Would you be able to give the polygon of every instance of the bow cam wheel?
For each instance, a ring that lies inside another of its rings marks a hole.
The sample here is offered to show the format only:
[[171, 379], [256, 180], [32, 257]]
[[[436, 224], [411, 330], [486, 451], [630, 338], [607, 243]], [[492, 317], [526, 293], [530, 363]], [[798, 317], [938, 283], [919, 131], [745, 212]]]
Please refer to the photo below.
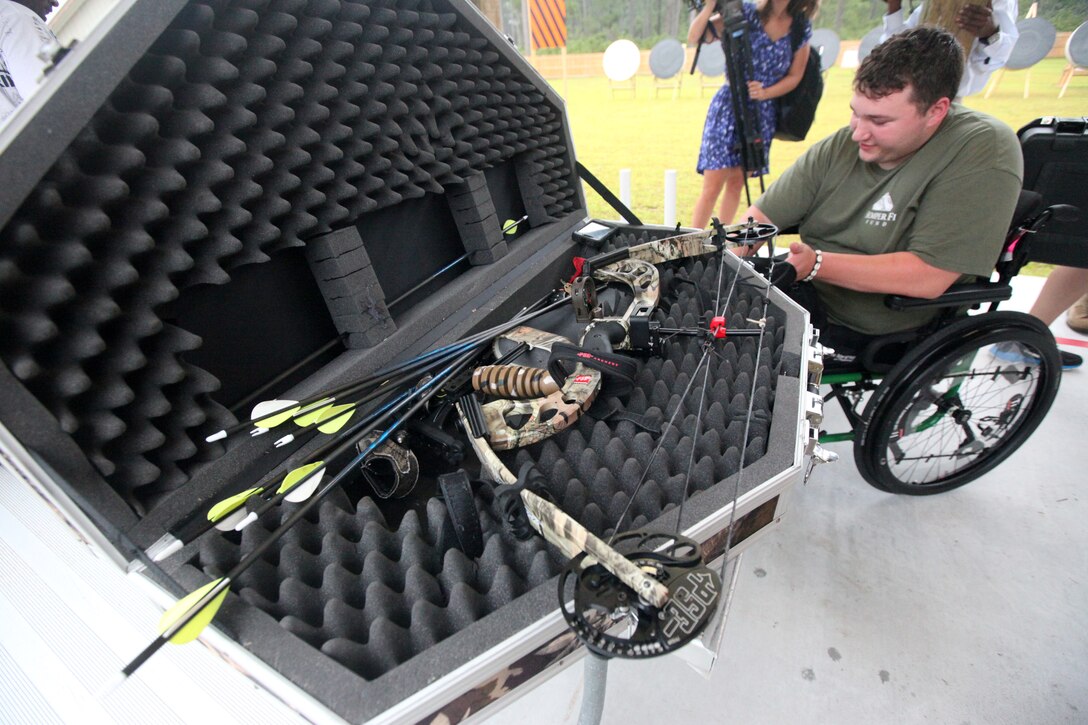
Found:
[[[640, 599], [638, 595], [599, 563], [586, 564], [586, 554], [573, 558], [559, 575], [559, 594], [561, 611], [568, 624], [591, 651], [604, 657], [642, 658], [667, 654], [687, 644], [702, 631], [714, 613], [721, 591], [721, 582], [717, 573], [703, 565], [698, 543], [681, 536], [666, 536], [635, 532], [616, 537], [612, 544], [629, 559], [668, 588], [668, 600], [663, 608], [657, 608]], [[660, 548], [625, 553], [626, 548], [645, 544], [656, 545]]]

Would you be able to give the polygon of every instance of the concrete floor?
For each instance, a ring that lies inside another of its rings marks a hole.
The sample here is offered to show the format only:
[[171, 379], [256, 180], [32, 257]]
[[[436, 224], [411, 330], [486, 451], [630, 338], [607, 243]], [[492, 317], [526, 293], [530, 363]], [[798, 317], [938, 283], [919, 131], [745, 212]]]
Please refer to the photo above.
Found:
[[[869, 487], [855, 471], [851, 443], [833, 445], [841, 461], [819, 468], [805, 487], [798, 486], [783, 525], [744, 554], [720, 658], [708, 680], [677, 659], [611, 662], [603, 723], [938, 723], [967, 724], [1088, 723], [1088, 494], [1080, 490], [1088, 480], [1088, 369], [1066, 373], [1051, 413], [1022, 449], [986, 477], [946, 494], [920, 498], [892, 496]], [[576, 722], [582, 693], [582, 666], [578, 663], [486, 721], [524, 725]], [[1058, 322], [1052, 328], [1065, 348], [1085, 354], [1087, 339]], [[1042, 280], [1024, 278], [1009, 309], [1024, 309], [1033, 301]]]

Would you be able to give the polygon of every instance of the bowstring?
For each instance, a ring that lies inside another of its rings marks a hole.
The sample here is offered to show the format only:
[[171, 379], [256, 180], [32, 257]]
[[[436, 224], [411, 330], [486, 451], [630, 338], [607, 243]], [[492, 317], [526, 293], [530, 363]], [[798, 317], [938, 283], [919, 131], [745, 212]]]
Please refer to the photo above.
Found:
[[[637, 483], [629, 497], [627, 503], [617, 519], [607, 543], [612, 544], [649, 474], [652, 464], [665, 443], [667, 430], [671, 429], [695, 383], [702, 367], [706, 364], [698, 413], [696, 419], [696, 430], [693, 436], [692, 451], [685, 476], [684, 489], [678, 508], [677, 531], [679, 531], [685, 501], [688, 495], [695, 450], [700, 435], [702, 416], [709, 376], [709, 360], [713, 345], [711, 340], [704, 343], [702, 355], [684, 390], [679, 397], [676, 407], [666, 423]], [[722, 287], [727, 250], [723, 242], [722, 249], [718, 259], [717, 293], [714, 312], [728, 307], [736, 289], [739, 273], [734, 274], [724, 305], [721, 303]]]
[[[711, 338], [704, 341], [703, 350], [697, 369], [705, 363], [703, 382], [689, 457], [688, 464], [685, 475], [684, 488], [679, 505], [674, 533], [679, 534], [682, 526], [684, 506], [690, 494], [691, 482], [697, 448], [701, 435], [705, 402], [709, 379], [714, 340]], [[724, 273], [726, 248], [723, 240], [722, 252], [718, 260], [717, 296], [715, 302], [714, 315], [725, 315], [734, 294], [740, 275], [740, 269], [735, 270], [725, 302], [721, 304], [722, 282]], [[681, 407], [684, 399], [682, 397], [677, 407]]]
[[[745, 419], [745, 423], [742, 440], [743, 444], [739, 467], [734, 484], [729, 521], [726, 528], [726, 539], [719, 571], [719, 579], [724, 582], [727, 571], [736, 515], [736, 504], [746, 468], [745, 464], [747, 455], [748, 439], [754, 407], [754, 399], [757, 386], [764, 339], [766, 332], [766, 318], [776, 262], [774, 252], [774, 237], [772, 236], [768, 243], [770, 262], [762, 297], [763, 307], [761, 315], [760, 333], [757, 337], [757, 348], [754, 364], [753, 377]], [[758, 278], [763, 279], [758, 275], [754, 275]]]

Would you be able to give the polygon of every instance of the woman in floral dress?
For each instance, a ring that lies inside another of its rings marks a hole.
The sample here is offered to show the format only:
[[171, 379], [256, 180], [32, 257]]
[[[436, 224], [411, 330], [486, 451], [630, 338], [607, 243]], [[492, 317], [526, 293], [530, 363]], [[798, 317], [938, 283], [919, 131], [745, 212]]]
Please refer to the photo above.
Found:
[[[759, 5], [744, 3], [743, 10], [748, 27], [754, 78], [748, 79], [748, 93], [755, 107], [755, 114], [768, 159], [776, 121], [774, 99], [792, 91], [802, 78], [810, 50], [809, 42], [812, 32], [810, 20], [818, 8], [819, 0], [760, 0]], [[724, 84], [711, 101], [705, 123], [697, 170], [703, 177], [703, 187], [693, 213], [692, 227], [703, 228], [707, 225], [716, 201], [721, 194], [718, 219], [728, 225], [736, 214], [744, 181], [740, 143], [730, 86]], [[688, 45], [711, 39], [708, 23], [714, 23], [720, 38], [723, 26], [721, 17], [715, 10], [715, 0], [705, 0], [703, 7], [693, 21], [689, 31]], [[794, 21], [803, 23], [801, 43], [795, 53], [791, 38]], [[768, 168], [749, 170], [754, 174], [768, 174]]]

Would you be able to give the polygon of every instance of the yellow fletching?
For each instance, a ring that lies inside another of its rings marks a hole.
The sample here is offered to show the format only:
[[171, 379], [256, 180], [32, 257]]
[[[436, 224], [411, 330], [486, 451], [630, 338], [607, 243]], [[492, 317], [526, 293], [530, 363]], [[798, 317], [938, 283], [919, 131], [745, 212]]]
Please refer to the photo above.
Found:
[[337, 432], [354, 416], [355, 404], [344, 404], [346, 405], [332, 406], [328, 407], [318, 420], [323, 424], [318, 426], [318, 430], [323, 433], [330, 434]]
[[[290, 419], [302, 408], [297, 405], [284, 410], [277, 410], [289, 401], [267, 401], [255, 407], [252, 416], [256, 427], [268, 429], [278, 426]], [[262, 406], [266, 409], [270, 409], [277, 412], [264, 418], [257, 418], [263, 414]], [[273, 405], [266, 405], [266, 403], [272, 403]]]
[[242, 505], [248, 498], [262, 490], [259, 488], [252, 488], [234, 495], [219, 502], [212, 507], [208, 513], [207, 517], [209, 521], [218, 521]]
[[295, 423], [301, 427], [304, 427], [318, 422], [323, 416], [326, 411], [332, 408], [332, 398], [320, 402], [316, 407], [312, 406], [308, 406], [305, 413], [295, 419]]
[[325, 465], [323, 461], [319, 461], [295, 469], [289, 472], [276, 493], [282, 493], [291, 489], [311, 472]]
[[[170, 642], [176, 644], [184, 644], [197, 638], [203, 630], [212, 620], [220, 607], [228, 592], [229, 588], [224, 588], [222, 592], [213, 599], [184, 626], [170, 638]], [[193, 606], [223, 580], [217, 579], [182, 598], [163, 614], [159, 623], [159, 633], [164, 633], [176, 622], [186, 615]]]

